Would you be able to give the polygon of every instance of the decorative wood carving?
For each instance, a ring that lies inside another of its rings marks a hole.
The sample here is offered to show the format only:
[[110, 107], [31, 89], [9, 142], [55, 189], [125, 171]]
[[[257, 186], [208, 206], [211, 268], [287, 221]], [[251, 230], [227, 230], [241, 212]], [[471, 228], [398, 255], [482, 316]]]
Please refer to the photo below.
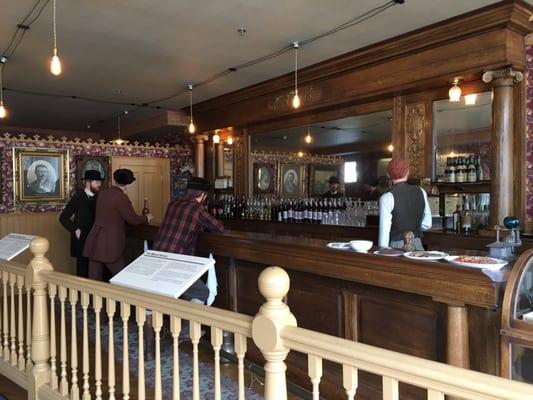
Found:
[[426, 115], [424, 103], [407, 104], [405, 114], [406, 118], [405, 123], [405, 142], [406, 158], [410, 166], [410, 176], [414, 178], [423, 178], [424, 176], [425, 155], [424, 151], [425, 145], [425, 131]]
[[[295, 91], [292, 91], [275, 97], [270, 101], [268, 103], [268, 109], [272, 111], [287, 111], [292, 109], [291, 102]], [[302, 107], [319, 101], [322, 96], [322, 91], [320, 87], [318, 88], [311, 86], [306, 87], [300, 87], [298, 93], [302, 103]]]

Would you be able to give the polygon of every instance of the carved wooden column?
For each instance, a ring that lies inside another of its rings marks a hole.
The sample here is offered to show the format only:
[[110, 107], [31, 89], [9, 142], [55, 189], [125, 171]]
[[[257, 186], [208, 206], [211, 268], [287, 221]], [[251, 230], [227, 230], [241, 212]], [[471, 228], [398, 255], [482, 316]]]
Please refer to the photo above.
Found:
[[468, 317], [468, 311], [465, 305], [460, 305], [448, 304], [447, 347], [447, 360], [448, 364], [464, 368], [469, 370], [469, 340]]
[[219, 144], [215, 144], [215, 177], [219, 177], [224, 176], [224, 147], [223, 143], [217, 143]]
[[208, 140], [208, 137], [204, 135], [197, 135], [194, 139], [194, 152], [195, 172], [195, 176], [205, 178], [205, 141]]
[[234, 163], [233, 170], [234, 174], [233, 182], [234, 180], [235, 195], [248, 197], [251, 191], [250, 190], [251, 186], [250, 179], [250, 142], [248, 133], [246, 129], [234, 129]]
[[513, 106], [514, 84], [523, 80], [523, 74], [510, 68], [500, 70], [484, 72], [483, 81], [487, 83], [492, 82], [493, 99], [492, 104], [491, 159], [491, 175], [490, 212], [491, 224], [501, 224], [505, 216], [513, 215], [514, 211], [513, 207], [514, 179], [513, 161], [514, 113]]

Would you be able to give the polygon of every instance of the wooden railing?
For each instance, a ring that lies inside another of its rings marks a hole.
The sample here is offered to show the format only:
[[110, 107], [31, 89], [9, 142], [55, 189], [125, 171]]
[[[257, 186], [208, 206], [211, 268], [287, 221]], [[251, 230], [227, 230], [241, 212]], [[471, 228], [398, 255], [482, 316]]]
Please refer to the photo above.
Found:
[[[174, 400], [181, 398], [178, 338], [183, 320], [189, 320], [193, 359], [192, 400], [201, 400], [199, 368], [199, 346], [202, 325], [211, 328], [211, 344], [214, 354], [214, 399], [221, 400], [223, 391], [220, 375], [220, 353], [223, 331], [234, 332], [238, 369], [238, 400], [245, 399], [244, 366], [248, 338], [253, 339], [265, 358], [265, 400], [286, 400], [287, 394], [285, 358], [291, 350], [307, 354], [309, 375], [313, 390], [313, 399], [319, 399], [323, 359], [342, 365], [344, 390], [348, 399], [353, 399], [357, 391], [358, 370], [367, 371], [382, 376], [384, 400], [399, 399], [398, 384], [402, 382], [427, 389], [428, 400], [443, 400], [445, 395], [474, 400], [502, 399], [515, 400], [533, 399], [533, 386], [446, 365], [298, 328], [289, 308], [283, 301], [289, 290], [289, 277], [280, 267], [268, 267], [259, 276], [259, 288], [266, 301], [254, 318], [236, 313], [149, 294], [55, 272], [45, 256], [49, 244], [45, 238], [35, 238], [30, 246], [34, 257], [27, 267], [11, 262], [0, 262], [1, 293], [0, 322], [0, 373], [27, 390], [29, 399], [131, 399], [146, 399], [144, 332], [148, 309], [154, 333], [155, 351], [153, 397], [158, 400], [163, 398], [161, 362], [161, 334], [164, 318], [168, 316], [168, 325], [172, 339], [172, 388], [165, 388]], [[116, 377], [116, 344], [122, 344], [121, 366], [122, 376]], [[138, 355], [137, 365], [130, 366], [129, 342], [136, 343]], [[137, 369], [137, 388], [131, 391], [132, 367]], [[128, 329], [130, 319], [136, 327], [133, 334]], [[114, 332], [121, 332], [122, 340], [117, 340]], [[107, 331], [107, 344], [101, 341]], [[94, 326], [93, 338], [88, 325]], [[115, 322], [123, 329], [114, 330]]]

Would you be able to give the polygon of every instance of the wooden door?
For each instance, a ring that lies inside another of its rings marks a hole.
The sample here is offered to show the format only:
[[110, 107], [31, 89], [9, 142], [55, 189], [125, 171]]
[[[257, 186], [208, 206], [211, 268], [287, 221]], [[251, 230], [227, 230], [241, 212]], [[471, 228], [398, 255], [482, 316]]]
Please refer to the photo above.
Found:
[[148, 199], [148, 207], [150, 211], [154, 216], [153, 224], [161, 224], [165, 211], [170, 199], [170, 164], [169, 159], [161, 158], [116, 157], [112, 157], [112, 167], [113, 173], [116, 169], [125, 168], [132, 170], [136, 178], [135, 182], [128, 186], [126, 193], [130, 199], [134, 208], [139, 214], [143, 211], [144, 198]]

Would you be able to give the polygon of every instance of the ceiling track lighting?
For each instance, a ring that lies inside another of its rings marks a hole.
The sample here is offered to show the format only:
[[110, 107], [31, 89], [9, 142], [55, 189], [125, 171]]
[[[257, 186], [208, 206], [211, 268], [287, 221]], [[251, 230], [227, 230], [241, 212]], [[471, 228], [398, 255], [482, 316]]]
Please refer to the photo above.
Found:
[[301, 105], [301, 101], [298, 92], [298, 54], [299, 42], [293, 42], [293, 46], [294, 50], [295, 58], [294, 85], [294, 94], [292, 100], [292, 106], [294, 109], [298, 109]]
[[459, 102], [460, 100], [462, 91], [459, 85], [461, 84], [462, 80], [458, 78], [454, 78], [452, 82], [451, 81], [452, 86], [449, 90], [449, 101], [452, 102]]
[[58, 76], [62, 73], [62, 68], [60, 60], [58, 56], [57, 41], [56, 17], [56, 0], [52, 0], [53, 2], [53, 56], [50, 65], [50, 70], [53, 75]]
[[190, 123], [188, 126], [188, 131], [190, 134], [194, 134], [196, 132], [196, 128], [193, 122], [193, 101], [192, 96], [193, 86], [194, 85], [190, 84], [188, 86], [189, 93], [190, 107]]
[[6, 118], [7, 114], [7, 110], [4, 105], [3, 100], [3, 74], [4, 66], [7, 61], [7, 57], [3, 56], [1, 57], [0, 58], [0, 107], [0, 119], [2, 119]]

